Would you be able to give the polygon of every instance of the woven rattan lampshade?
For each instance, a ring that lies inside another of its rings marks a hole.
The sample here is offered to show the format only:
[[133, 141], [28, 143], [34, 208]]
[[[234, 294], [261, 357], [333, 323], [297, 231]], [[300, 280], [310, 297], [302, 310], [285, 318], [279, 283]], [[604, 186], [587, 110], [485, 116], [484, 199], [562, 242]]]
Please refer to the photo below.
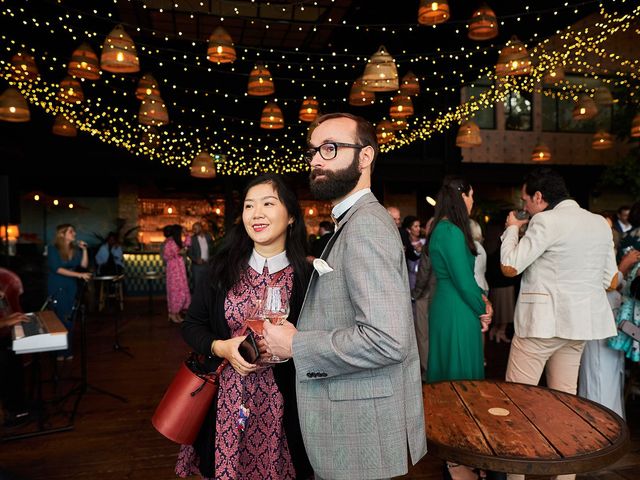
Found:
[[419, 80], [413, 72], [409, 71], [402, 78], [400, 85], [400, 90], [402, 94], [412, 96], [420, 94], [420, 87]]
[[590, 96], [586, 95], [582, 95], [578, 100], [576, 104], [572, 113], [573, 120], [588, 120], [594, 118], [598, 112], [598, 108], [594, 100]]
[[388, 143], [395, 138], [393, 123], [388, 120], [382, 120], [377, 124], [376, 129], [376, 134], [377, 140], [380, 145]]
[[611, 91], [606, 87], [597, 87], [594, 93], [594, 100], [598, 106], [611, 106], [614, 102], [614, 100]]
[[81, 85], [79, 81], [70, 76], [66, 76], [60, 83], [60, 88], [57, 99], [61, 102], [69, 104], [75, 104], [80, 103], [84, 101], [84, 94]]
[[275, 91], [273, 80], [271, 75], [268, 69], [262, 65], [258, 64], [250, 74], [248, 84], [248, 94], [254, 96], [261, 96], [272, 95]]
[[551, 151], [545, 144], [541, 143], [534, 148], [532, 152], [531, 159], [534, 162], [543, 162], [551, 160]]
[[207, 53], [208, 59], [209, 61], [217, 63], [233, 63], [236, 59], [236, 53], [233, 42], [231, 37], [223, 27], [218, 26], [213, 32], [209, 38]]
[[614, 138], [610, 133], [603, 131], [599, 131], [594, 134], [592, 145], [593, 150], [604, 150], [612, 148], [614, 143]]
[[640, 113], [635, 115], [632, 121], [632, 125], [631, 129], [630, 136], [636, 138], [640, 137]]
[[25, 52], [18, 52], [11, 58], [11, 63], [13, 71], [11, 77], [17, 81], [34, 80], [39, 78], [39, 72], [33, 56]]
[[60, 136], [69, 137], [77, 137], [77, 128], [62, 114], [58, 114], [55, 118], [54, 123], [52, 129], [53, 134]]
[[362, 78], [363, 90], [371, 92], [380, 92], [395, 91], [399, 89], [399, 82], [397, 70], [393, 57], [387, 52], [384, 46], [380, 46], [378, 50], [369, 60], [365, 68]]
[[141, 102], [138, 117], [139, 123], [143, 125], [158, 126], [165, 125], [169, 123], [168, 111], [161, 97], [150, 95], [144, 98]]
[[152, 150], [158, 148], [161, 144], [161, 140], [159, 132], [156, 127], [149, 126], [146, 130], [142, 132], [140, 139], [140, 146], [147, 149]]
[[543, 83], [548, 85], [552, 85], [557, 83], [565, 79], [565, 73], [563, 65], [558, 65], [545, 72], [543, 79]]
[[96, 80], [100, 78], [100, 67], [97, 55], [88, 43], [84, 42], [73, 52], [68, 66], [67, 73], [72, 76], [89, 80]]
[[482, 144], [482, 139], [480, 134], [480, 130], [478, 126], [475, 122], [468, 120], [463, 123], [460, 127], [457, 134], [456, 141], [456, 146], [463, 148], [470, 148], [478, 146]]
[[299, 113], [299, 119], [306, 122], [313, 122], [317, 118], [318, 114], [319, 104], [317, 100], [312, 97], [308, 97], [303, 100]]
[[468, 33], [468, 37], [473, 40], [480, 41], [492, 39], [498, 35], [498, 22], [495, 14], [492, 9], [485, 5], [484, 5], [474, 12], [469, 22]]
[[100, 63], [102, 69], [114, 73], [134, 73], [139, 71], [139, 60], [134, 42], [121, 25], [117, 25], [106, 38], [103, 45]]
[[137, 99], [141, 100], [150, 95], [160, 97], [160, 92], [157, 80], [151, 74], [147, 73], [139, 80], [135, 94]]
[[407, 118], [413, 115], [414, 111], [413, 104], [411, 98], [406, 95], [400, 94], [393, 97], [392, 100], [390, 110], [390, 115], [393, 119], [402, 118]]
[[512, 36], [505, 47], [500, 52], [496, 67], [496, 76], [521, 75], [525, 75], [531, 73], [531, 60], [525, 46], [516, 36]]
[[350, 92], [349, 99], [349, 104], [353, 106], [365, 106], [372, 105], [375, 101], [375, 93], [364, 90], [362, 84], [362, 79], [358, 78], [353, 84]]
[[10, 87], [5, 90], [0, 97], [0, 120], [11, 122], [26, 122], [30, 120], [30, 113], [26, 99], [24, 97], [17, 89]]
[[260, 126], [261, 128], [269, 130], [280, 129], [284, 128], [284, 120], [283, 115], [281, 110], [276, 103], [270, 102], [265, 105], [262, 112]]
[[402, 118], [392, 119], [392, 124], [394, 131], [399, 131], [404, 129], [408, 127], [408, 122], [404, 119]]
[[208, 179], [215, 178], [216, 174], [215, 165], [214, 161], [210, 154], [206, 151], [202, 151], [192, 161], [190, 169], [190, 173], [192, 177], [201, 178], [206, 178]]
[[418, 16], [418, 23], [424, 25], [434, 25], [442, 23], [446, 21], [450, 18], [449, 6], [446, 0], [437, 1], [421, 0], [419, 5]]

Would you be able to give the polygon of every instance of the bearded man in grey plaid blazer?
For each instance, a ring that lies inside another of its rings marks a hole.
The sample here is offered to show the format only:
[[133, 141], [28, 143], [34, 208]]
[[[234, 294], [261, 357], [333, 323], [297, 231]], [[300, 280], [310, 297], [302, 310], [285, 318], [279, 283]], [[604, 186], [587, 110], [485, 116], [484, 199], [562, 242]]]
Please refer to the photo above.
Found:
[[338, 228], [320, 258], [314, 261], [314, 270], [296, 328], [288, 322], [280, 326], [265, 324], [265, 339], [271, 352], [281, 357], [292, 357], [296, 367], [297, 395], [300, 424], [305, 446], [317, 479], [380, 479], [406, 474], [409, 460], [414, 464], [427, 452], [418, 350], [415, 337], [406, 264], [398, 230], [390, 216], [370, 191], [371, 175], [378, 150], [374, 127], [363, 118], [337, 112], [319, 117], [309, 129], [307, 159], [311, 166], [310, 187], [316, 198], [331, 201]]

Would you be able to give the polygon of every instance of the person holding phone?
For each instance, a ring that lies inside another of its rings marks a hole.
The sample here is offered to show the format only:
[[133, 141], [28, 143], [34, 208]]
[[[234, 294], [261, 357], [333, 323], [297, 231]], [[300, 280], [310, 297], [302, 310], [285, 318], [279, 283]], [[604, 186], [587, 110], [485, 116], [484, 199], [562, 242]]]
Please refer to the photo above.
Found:
[[73, 341], [73, 323], [72, 312], [78, 290], [78, 280], [89, 281], [92, 275], [88, 272], [79, 270], [88, 268], [88, 255], [86, 242], [80, 240], [76, 242], [76, 231], [74, 226], [70, 224], [61, 224], [56, 227], [56, 234], [53, 245], [48, 248], [47, 262], [48, 266], [48, 294], [51, 298], [53, 303], [53, 309], [68, 331], [68, 348], [57, 356], [57, 361], [73, 360], [72, 348]]
[[[242, 196], [242, 219], [231, 228], [210, 263], [208, 281], [199, 283], [182, 327], [184, 340], [197, 352], [206, 355], [207, 368], [213, 372], [225, 358], [231, 365], [222, 371], [218, 394], [193, 446], [181, 446], [175, 473], [181, 477], [198, 474], [206, 478], [227, 479], [243, 478], [306, 479], [312, 475], [300, 432], [295, 395], [295, 371], [293, 362], [270, 364], [254, 359], [257, 346], [252, 343], [254, 333], [244, 334], [248, 320], [255, 321], [257, 308], [267, 287], [280, 287], [290, 304], [289, 321], [296, 324], [312, 268], [306, 260], [306, 226], [295, 195], [277, 174], [265, 174], [250, 181]], [[268, 356], [264, 342], [259, 339], [264, 359]]]

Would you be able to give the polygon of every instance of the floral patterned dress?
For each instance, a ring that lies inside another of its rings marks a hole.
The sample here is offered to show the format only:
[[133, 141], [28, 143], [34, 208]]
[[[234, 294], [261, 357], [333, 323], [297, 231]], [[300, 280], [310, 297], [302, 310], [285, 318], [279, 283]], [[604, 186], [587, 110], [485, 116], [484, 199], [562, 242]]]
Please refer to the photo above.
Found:
[[[225, 480], [284, 480], [295, 479], [295, 473], [283, 427], [283, 398], [275, 382], [272, 368], [267, 368], [242, 377], [232, 367], [226, 367], [221, 376], [217, 402], [215, 453], [215, 478]], [[277, 278], [275, 285], [284, 287], [289, 297], [293, 286], [293, 269], [288, 265], [280, 276], [279, 272], [270, 275], [265, 268], [261, 274], [249, 267], [239, 282], [227, 295], [225, 302], [225, 314], [232, 336], [239, 335], [248, 316], [267, 285]], [[199, 473], [197, 456], [192, 446], [182, 445], [176, 467], [176, 474], [182, 478]], [[238, 422], [241, 405], [249, 409], [249, 415], [243, 432], [239, 427]]]
[[166, 263], [166, 285], [168, 310], [169, 314], [177, 314], [188, 308], [191, 301], [191, 298], [188, 285], [186, 269], [183, 257], [180, 254], [180, 249], [173, 239], [168, 238], [162, 251], [162, 256]]

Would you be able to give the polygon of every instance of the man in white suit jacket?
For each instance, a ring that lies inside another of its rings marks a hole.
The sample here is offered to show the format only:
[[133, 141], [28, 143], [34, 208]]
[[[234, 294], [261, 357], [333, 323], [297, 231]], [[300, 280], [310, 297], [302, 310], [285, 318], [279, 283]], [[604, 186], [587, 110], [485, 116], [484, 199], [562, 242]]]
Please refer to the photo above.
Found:
[[393, 477], [407, 473], [409, 460], [414, 464], [427, 452], [419, 359], [411, 309], [407, 269], [399, 233], [392, 219], [370, 191], [371, 173], [378, 149], [373, 126], [362, 118], [340, 113], [322, 116], [311, 126], [307, 159], [311, 166], [310, 188], [316, 198], [331, 201], [338, 228], [320, 258], [314, 261], [314, 271], [296, 328], [288, 323], [282, 326], [265, 325], [265, 338], [272, 352], [281, 357], [292, 357], [296, 367], [299, 419], [305, 445], [316, 479], [377, 479]]
[[[571, 200], [562, 177], [551, 169], [543, 167], [531, 172], [525, 180], [521, 193], [524, 208], [531, 216], [526, 233], [519, 240], [519, 229], [528, 220], [518, 220], [512, 211], [507, 218], [501, 246], [501, 268], [506, 277], [523, 273], [514, 318], [515, 335], [512, 343], [506, 374], [506, 381], [537, 385], [545, 367], [548, 387], [575, 395], [581, 355], [586, 341], [610, 337], [616, 335], [616, 326], [606, 295], [606, 290], [615, 287], [617, 273], [611, 228], [602, 216], [590, 213]], [[509, 475], [509, 479], [525, 478], [521, 475]], [[557, 478], [570, 479], [575, 475], [562, 475]]]

